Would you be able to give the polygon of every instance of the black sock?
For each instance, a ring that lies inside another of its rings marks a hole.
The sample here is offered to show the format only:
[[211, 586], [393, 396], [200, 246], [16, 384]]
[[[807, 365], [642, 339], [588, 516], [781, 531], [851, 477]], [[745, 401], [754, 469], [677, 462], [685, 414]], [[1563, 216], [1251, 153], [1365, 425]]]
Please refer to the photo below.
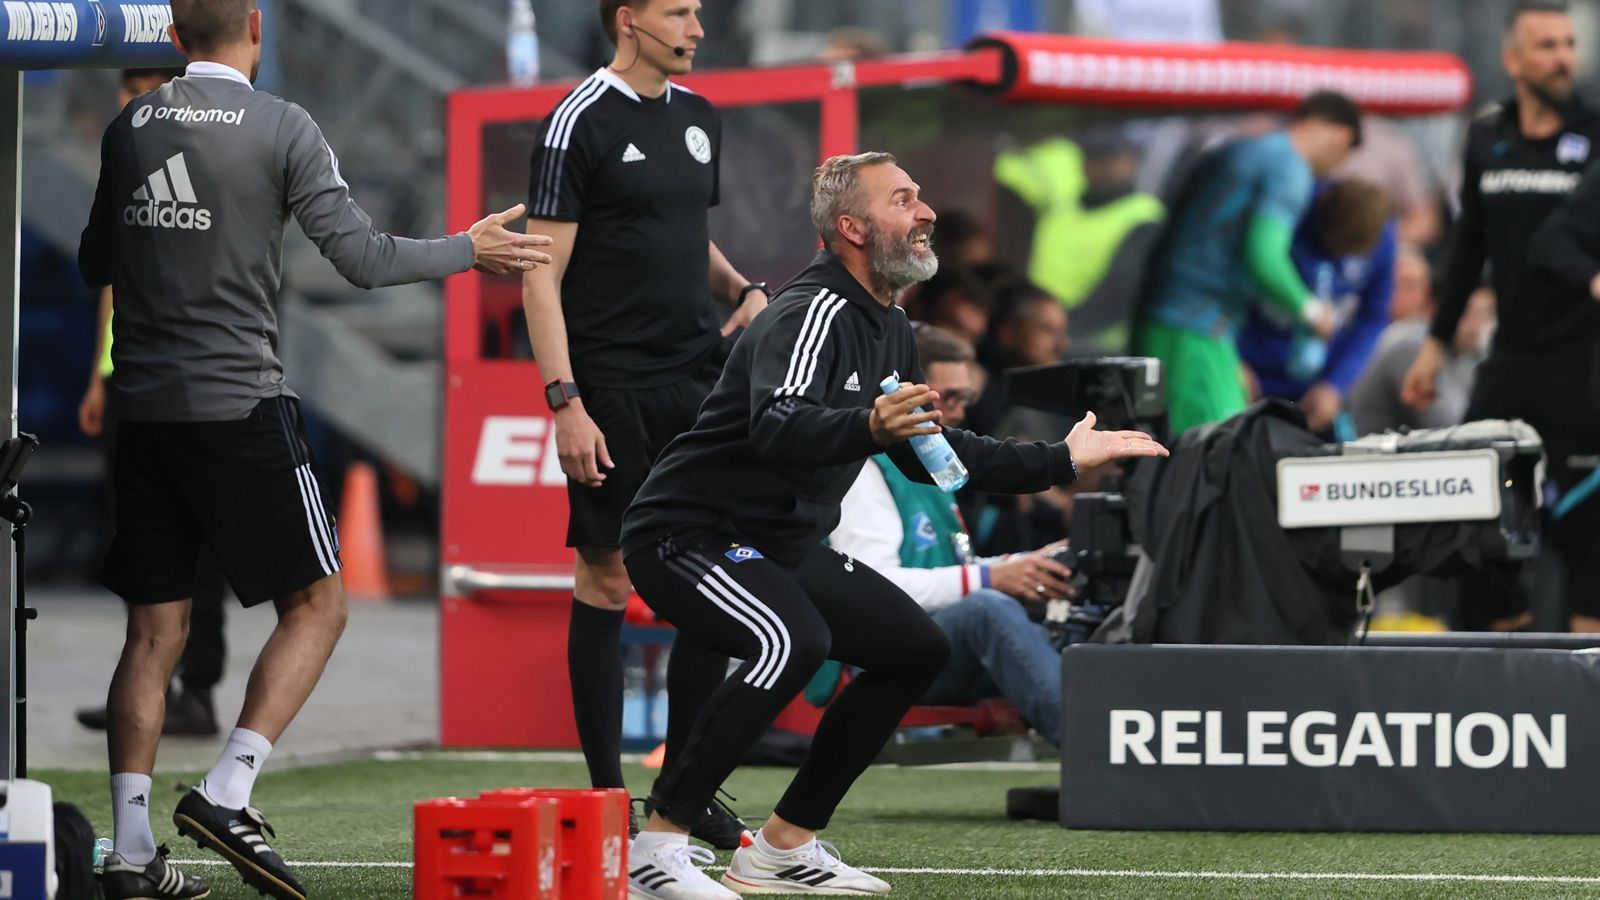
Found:
[[568, 645], [568, 664], [575, 718], [581, 746], [594, 788], [624, 788], [620, 761], [623, 705], [623, 678], [620, 636], [625, 612], [604, 610], [583, 603], [575, 597], [569, 626]]

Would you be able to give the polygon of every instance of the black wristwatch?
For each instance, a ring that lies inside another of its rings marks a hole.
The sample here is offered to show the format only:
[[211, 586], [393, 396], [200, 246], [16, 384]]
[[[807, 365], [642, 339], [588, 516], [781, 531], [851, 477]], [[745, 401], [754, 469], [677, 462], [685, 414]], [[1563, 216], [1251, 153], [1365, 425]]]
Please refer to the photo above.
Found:
[[574, 382], [557, 380], [551, 382], [545, 386], [545, 398], [551, 411], [555, 412], [569, 405], [571, 400], [580, 398], [578, 387]]
[[734, 308], [737, 309], [744, 303], [750, 293], [758, 290], [766, 294], [768, 291], [768, 286], [766, 282], [755, 282], [747, 284], [739, 291]]

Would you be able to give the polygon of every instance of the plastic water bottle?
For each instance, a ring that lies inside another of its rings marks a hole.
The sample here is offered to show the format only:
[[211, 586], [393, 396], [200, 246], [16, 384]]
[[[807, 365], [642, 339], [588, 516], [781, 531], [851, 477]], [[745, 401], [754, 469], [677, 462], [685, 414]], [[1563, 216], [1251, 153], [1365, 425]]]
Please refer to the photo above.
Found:
[[[955, 492], [968, 482], [968, 472], [943, 435], [941, 431], [912, 437], [910, 442], [914, 451], [940, 489], [946, 492]], [[892, 395], [901, 389], [898, 379], [890, 376], [879, 384], [884, 395]]]
[[115, 848], [112, 838], [101, 837], [96, 839], [92, 854], [92, 869], [97, 874], [103, 871], [105, 857]]
[[540, 71], [539, 49], [536, 28], [536, 20], [530, 0], [510, 0], [507, 39], [507, 69], [510, 82], [518, 86], [530, 86], [538, 82]]

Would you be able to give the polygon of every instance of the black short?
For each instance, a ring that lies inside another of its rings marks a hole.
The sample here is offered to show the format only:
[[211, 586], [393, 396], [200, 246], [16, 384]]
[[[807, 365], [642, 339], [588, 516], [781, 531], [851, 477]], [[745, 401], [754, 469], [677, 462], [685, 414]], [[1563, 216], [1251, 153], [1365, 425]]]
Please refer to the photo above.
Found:
[[243, 420], [214, 422], [121, 422], [113, 469], [117, 526], [101, 577], [103, 584], [131, 604], [155, 604], [191, 597], [196, 558], [202, 544], [211, 544], [241, 603], [247, 607], [290, 594], [340, 570], [338, 535], [333, 517], [327, 513], [296, 399], [279, 397], [262, 400]]
[[600, 487], [590, 487], [568, 480], [569, 510], [568, 547], [619, 547], [623, 517], [658, 456], [672, 439], [693, 428], [699, 408], [720, 375], [720, 367], [711, 363], [689, 378], [665, 385], [636, 389], [592, 387], [579, 382], [584, 408], [601, 432], [614, 465]]

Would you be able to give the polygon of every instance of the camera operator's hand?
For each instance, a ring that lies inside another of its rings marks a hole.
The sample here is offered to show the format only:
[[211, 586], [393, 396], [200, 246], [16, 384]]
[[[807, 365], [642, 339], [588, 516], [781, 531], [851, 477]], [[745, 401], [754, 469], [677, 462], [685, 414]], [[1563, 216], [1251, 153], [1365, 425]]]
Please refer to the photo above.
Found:
[[920, 412], [917, 407], [927, 404], [930, 408], [939, 395], [925, 385], [903, 384], [900, 390], [893, 394], [882, 394], [875, 400], [869, 421], [872, 439], [880, 447], [886, 447], [921, 434], [936, 433], [940, 430], [937, 423], [943, 416], [939, 411]]
[[1134, 431], [1094, 431], [1097, 418], [1093, 412], [1089, 412], [1072, 429], [1066, 439], [1074, 464], [1080, 473], [1118, 459], [1148, 457], [1167, 457], [1169, 451], [1146, 433]]
[[1023, 602], [1041, 602], [1072, 597], [1075, 593], [1070, 584], [1072, 573], [1069, 568], [1054, 560], [1042, 550], [1029, 553], [1018, 554], [989, 566], [990, 586]]

